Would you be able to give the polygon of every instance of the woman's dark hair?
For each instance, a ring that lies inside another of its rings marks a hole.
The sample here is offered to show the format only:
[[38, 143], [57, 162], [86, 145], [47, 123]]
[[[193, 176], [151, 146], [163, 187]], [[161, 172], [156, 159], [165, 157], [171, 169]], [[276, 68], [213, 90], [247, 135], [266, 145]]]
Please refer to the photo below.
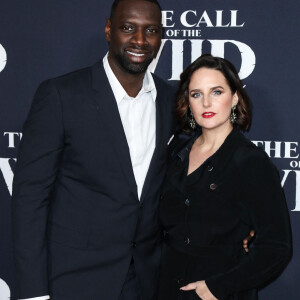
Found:
[[[112, 20], [116, 9], [118, 5], [121, 1], [125, 1], [123, 0], [115, 0], [112, 5], [110, 13], [110, 20]], [[142, 1], [146, 1], [154, 3], [159, 7], [160, 11], [162, 11], [162, 9], [158, 1], [156, 0], [140, 0]]]
[[189, 86], [192, 75], [197, 69], [204, 68], [213, 69], [221, 72], [225, 78], [231, 90], [232, 94], [237, 93], [238, 98], [238, 102], [236, 106], [236, 112], [237, 118], [233, 126], [245, 131], [249, 130], [251, 123], [251, 102], [249, 97], [245, 91], [243, 85], [233, 64], [225, 59], [213, 56], [209, 54], [204, 54], [196, 60], [181, 74], [179, 87], [176, 98], [176, 105], [175, 112], [182, 129], [187, 132], [191, 131], [189, 124], [189, 115], [190, 111], [189, 106]]

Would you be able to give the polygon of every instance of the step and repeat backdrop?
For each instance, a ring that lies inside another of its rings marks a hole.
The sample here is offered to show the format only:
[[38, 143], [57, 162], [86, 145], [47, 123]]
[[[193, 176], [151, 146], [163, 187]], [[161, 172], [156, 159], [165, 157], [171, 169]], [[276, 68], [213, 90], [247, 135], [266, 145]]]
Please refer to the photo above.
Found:
[[[298, 282], [300, 275], [300, 135], [300, 56], [300, 2], [296, 0], [247, 0], [243, 1], [229, 0], [225, 1], [195, 0], [178, 1], [162, 0], [164, 33], [164, 37], [158, 57], [151, 65], [152, 71], [176, 86], [182, 70], [204, 52], [227, 58], [235, 64], [247, 90], [252, 99], [254, 112], [252, 127], [248, 135], [253, 142], [264, 149], [272, 159], [279, 170], [290, 213], [293, 236], [293, 258], [284, 273], [271, 284], [260, 291], [260, 299], [265, 300], [298, 300], [300, 296], [300, 286]], [[112, 1], [96, 0], [83, 1], [79, 0], [39, 0], [21, 1], [11, 0], [1, 2], [0, 9], [0, 300], [14, 299], [14, 276], [11, 234], [11, 205], [12, 183], [18, 146], [22, 136], [22, 126], [28, 112], [35, 90], [41, 81], [90, 65], [103, 58], [107, 51], [107, 44], [104, 37], [105, 21], [109, 14]]]

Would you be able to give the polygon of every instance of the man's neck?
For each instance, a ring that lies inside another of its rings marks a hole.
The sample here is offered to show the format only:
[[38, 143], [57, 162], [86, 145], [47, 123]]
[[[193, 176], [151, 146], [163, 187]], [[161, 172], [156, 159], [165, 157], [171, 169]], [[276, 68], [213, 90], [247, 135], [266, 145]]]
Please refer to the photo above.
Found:
[[120, 83], [126, 92], [130, 97], [136, 97], [141, 89], [143, 85], [144, 75], [145, 77], [145, 72], [140, 74], [132, 74], [127, 72], [122, 69], [116, 64], [108, 57], [108, 62], [113, 72]]

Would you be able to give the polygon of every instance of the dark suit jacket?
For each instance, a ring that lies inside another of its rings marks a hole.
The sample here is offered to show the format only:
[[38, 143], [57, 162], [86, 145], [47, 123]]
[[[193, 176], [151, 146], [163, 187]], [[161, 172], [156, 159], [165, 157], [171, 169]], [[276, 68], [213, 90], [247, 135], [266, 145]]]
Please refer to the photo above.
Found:
[[172, 133], [172, 111], [174, 100], [173, 88], [154, 75], [154, 80], [157, 88], [156, 113], [157, 124], [156, 146], [139, 202], [130, 157], [129, 150], [115, 99], [102, 65], [98, 63], [92, 67], [86, 68], [42, 83], [36, 94], [27, 120], [24, 125], [13, 185], [13, 226], [17, 289], [17, 297], [26, 298], [50, 294], [53, 300], [118, 299], [132, 256], [133, 256], [138, 279], [143, 299], [155, 299], [156, 295], [157, 276], [160, 257], [160, 244], [161, 236], [157, 220], [157, 208], [161, 184], [164, 177], [167, 147], [167, 143]]

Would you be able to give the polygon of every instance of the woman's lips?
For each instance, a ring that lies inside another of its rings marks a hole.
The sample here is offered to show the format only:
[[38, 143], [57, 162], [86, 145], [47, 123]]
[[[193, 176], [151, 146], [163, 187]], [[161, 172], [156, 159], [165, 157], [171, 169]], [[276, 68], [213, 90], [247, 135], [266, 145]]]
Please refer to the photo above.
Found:
[[205, 118], [211, 118], [215, 116], [216, 114], [212, 112], [206, 112], [202, 114], [202, 117]]

